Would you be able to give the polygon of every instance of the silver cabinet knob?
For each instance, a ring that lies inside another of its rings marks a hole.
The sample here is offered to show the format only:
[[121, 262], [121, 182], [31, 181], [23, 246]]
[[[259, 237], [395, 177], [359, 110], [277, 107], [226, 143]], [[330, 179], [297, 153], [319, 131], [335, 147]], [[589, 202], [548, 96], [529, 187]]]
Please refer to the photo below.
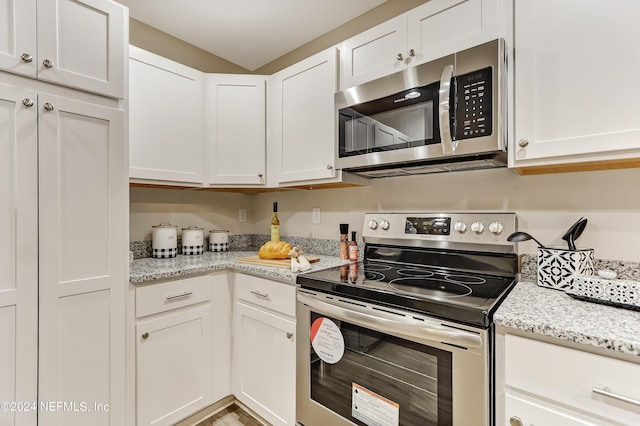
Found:
[[333, 165], [329, 164], [327, 164], [326, 168], [328, 169], [326, 170], [331, 170], [333, 169]]
[[410, 49], [409, 52], [409, 56], [411, 57], [415, 57], [415, 51], [414, 49]]
[[263, 178], [263, 174], [261, 173], [257, 175], [259, 176], [258, 177], [261, 179]]
[[21, 60], [26, 63], [29, 63], [33, 61], [33, 57], [29, 54], [27, 53], [23, 53], [21, 56]]
[[404, 59], [404, 55], [403, 57], [402, 53], [398, 53], [396, 56], [396, 58], [398, 61], [402, 61]]
[[143, 340], [145, 340], [149, 338], [149, 334], [150, 333], [146, 332], [144, 333], [143, 333], [141, 337], [142, 337]]
[[289, 332], [287, 332], [286, 335], [287, 338], [290, 339], [293, 337], [293, 333]]
[[46, 102], [43, 106], [46, 111], [53, 111], [54, 109], [54, 105], [50, 103]]
[[43, 65], [47, 68], [53, 68], [54, 65], [52, 61], [48, 59], [46, 59], [43, 61]]
[[518, 145], [522, 148], [524, 148], [528, 146], [529, 142], [527, 139], [521, 139], [518, 141]]
[[524, 424], [520, 418], [516, 416], [512, 416], [509, 421], [510, 425], [513, 426], [524, 426]]
[[32, 107], [34, 105], [34, 101], [32, 99], [26, 98], [22, 100], [22, 104], [27, 107]]

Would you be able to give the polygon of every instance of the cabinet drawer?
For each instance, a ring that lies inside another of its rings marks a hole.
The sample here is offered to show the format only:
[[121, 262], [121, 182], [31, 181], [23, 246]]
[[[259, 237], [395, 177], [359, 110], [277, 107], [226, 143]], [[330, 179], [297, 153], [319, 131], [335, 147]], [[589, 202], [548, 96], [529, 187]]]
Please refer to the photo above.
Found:
[[[640, 365], [573, 349], [511, 335], [507, 335], [505, 339], [505, 383], [507, 387], [535, 394], [560, 404], [565, 404], [591, 414], [600, 416], [626, 424], [640, 424]], [[598, 390], [606, 390], [611, 393], [605, 396]]]
[[140, 287], [136, 288], [136, 317], [138, 318], [210, 300], [211, 296], [211, 275], [202, 276], [179, 279], [172, 281]]
[[506, 397], [506, 417], [507, 421], [504, 425], [517, 425], [519, 418], [523, 425], [551, 425], [574, 426], [599, 426], [603, 424], [594, 420], [589, 421], [578, 417], [574, 414], [567, 413], [551, 407], [532, 401], [519, 398], [519, 397], [507, 394]]
[[242, 274], [235, 274], [235, 294], [237, 299], [241, 299], [256, 305], [267, 308], [282, 314], [295, 317], [296, 290], [296, 286]]

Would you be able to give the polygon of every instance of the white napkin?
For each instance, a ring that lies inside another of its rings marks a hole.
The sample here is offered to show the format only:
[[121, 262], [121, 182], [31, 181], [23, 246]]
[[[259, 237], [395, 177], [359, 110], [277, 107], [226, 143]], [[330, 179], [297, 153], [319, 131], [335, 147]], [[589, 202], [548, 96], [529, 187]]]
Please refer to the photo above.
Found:
[[303, 250], [298, 247], [293, 247], [289, 254], [291, 257], [291, 270], [294, 272], [300, 272], [305, 271], [311, 268], [310, 262], [303, 256]]

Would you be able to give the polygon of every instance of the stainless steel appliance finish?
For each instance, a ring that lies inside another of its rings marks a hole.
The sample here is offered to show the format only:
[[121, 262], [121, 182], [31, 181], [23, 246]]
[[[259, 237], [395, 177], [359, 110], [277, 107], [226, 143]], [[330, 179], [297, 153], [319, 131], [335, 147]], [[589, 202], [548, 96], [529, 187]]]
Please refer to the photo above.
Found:
[[303, 274], [298, 277], [297, 334], [297, 421], [303, 426], [342, 425], [463, 426], [489, 426], [493, 419], [492, 313], [515, 283], [517, 264], [514, 245], [505, 238], [517, 229], [514, 213], [411, 213], [369, 213], [365, 215], [363, 234], [366, 245], [362, 262]]
[[499, 167], [506, 166], [506, 55], [504, 40], [499, 39], [351, 88], [335, 94], [336, 106], [339, 117], [336, 139], [337, 149], [336, 167], [368, 177], [379, 177]]

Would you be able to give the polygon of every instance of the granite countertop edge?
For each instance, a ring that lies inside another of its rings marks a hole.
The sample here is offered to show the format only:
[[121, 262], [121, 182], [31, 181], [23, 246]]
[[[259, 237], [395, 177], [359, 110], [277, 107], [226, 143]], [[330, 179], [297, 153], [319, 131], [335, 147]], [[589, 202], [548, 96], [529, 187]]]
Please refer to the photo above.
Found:
[[575, 299], [562, 291], [541, 287], [531, 281], [520, 281], [498, 308], [493, 318], [496, 325], [577, 343], [615, 351], [640, 357], [640, 312]]
[[[562, 291], [540, 287], [535, 282], [525, 279], [517, 284], [495, 312], [493, 319], [496, 325], [577, 343], [615, 351], [640, 357], [640, 312], [603, 305], [575, 299]], [[179, 255], [172, 259], [160, 259], [146, 258], [134, 260], [130, 269], [130, 283], [135, 284], [147, 284], [167, 279], [213, 272], [219, 270], [231, 270], [294, 285], [298, 274], [286, 268], [269, 267], [238, 262], [239, 258], [255, 255], [256, 251], [231, 251], [220, 253], [206, 252], [202, 255], [192, 256]], [[312, 269], [305, 272], [330, 268], [338, 266], [342, 263], [338, 257], [319, 255], [320, 261], [312, 264]]]
[[[167, 259], [144, 258], [135, 260], [131, 263], [129, 281], [133, 284], [147, 284], [157, 281], [171, 278], [186, 277], [192, 275], [213, 272], [219, 270], [230, 269], [234, 271], [271, 279], [290, 284], [296, 284], [297, 273], [287, 268], [270, 267], [238, 262], [237, 259], [255, 255], [257, 251], [231, 251], [219, 253], [207, 252], [201, 255], [179, 255], [175, 258]], [[306, 272], [330, 268], [342, 264], [338, 257], [322, 255], [317, 255], [321, 260], [311, 264], [312, 268]]]

